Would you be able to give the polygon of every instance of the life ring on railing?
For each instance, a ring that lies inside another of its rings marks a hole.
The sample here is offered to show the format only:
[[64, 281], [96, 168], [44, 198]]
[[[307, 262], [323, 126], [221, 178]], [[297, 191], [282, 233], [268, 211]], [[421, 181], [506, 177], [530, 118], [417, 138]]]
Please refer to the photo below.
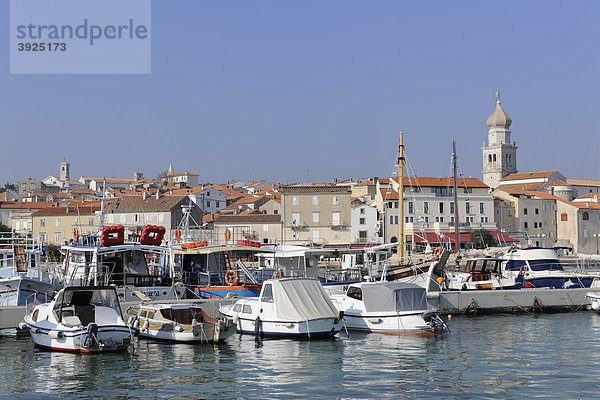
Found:
[[181, 239], [181, 231], [178, 229], [176, 229], [175, 232], [175, 238], [177, 242], [178, 240], [178, 243]]
[[441, 255], [443, 251], [443, 248], [440, 246], [438, 246], [434, 251], [433, 255], [434, 255], [435, 258], [439, 258]]
[[225, 274], [225, 281], [228, 286], [236, 286], [238, 282], [238, 275], [236, 271], [234, 270], [228, 270]]
[[284, 277], [284, 273], [283, 270], [280, 270], [279, 273], [279, 278], [283, 278]]
[[231, 239], [231, 231], [228, 229], [226, 229], [224, 233], [225, 240], [228, 241]]
[[77, 242], [78, 240], [78, 229], [75, 227], [73, 230], [73, 242]]

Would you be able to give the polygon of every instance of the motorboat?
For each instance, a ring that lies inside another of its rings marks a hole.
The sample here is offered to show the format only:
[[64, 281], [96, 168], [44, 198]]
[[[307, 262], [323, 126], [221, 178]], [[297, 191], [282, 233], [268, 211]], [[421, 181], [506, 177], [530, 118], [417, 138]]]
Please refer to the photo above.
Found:
[[256, 298], [240, 299], [232, 306], [219, 308], [222, 314], [232, 319], [238, 332], [251, 335], [277, 337], [303, 338], [312, 339], [322, 337], [331, 337], [338, 333], [342, 327], [342, 314], [336, 308], [323, 288], [319, 280], [314, 278], [283, 278], [267, 280], [263, 283], [260, 296]]
[[338, 311], [343, 313], [346, 329], [369, 332], [400, 335], [401, 334], [419, 334], [423, 335], [440, 334], [450, 330], [438, 315], [436, 310], [428, 309], [427, 304], [426, 289], [418, 285], [400, 282], [362, 282], [349, 285], [346, 293], [342, 295], [334, 294], [330, 296]]
[[586, 293], [586, 298], [588, 298], [591, 302], [591, 307], [596, 313], [600, 314], [600, 292], [590, 292]]
[[48, 271], [48, 265], [43, 261], [44, 255], [44, 244], [34, 237], [28, 235], [20, 236], [10, 233], [0, 233], [0, 306], [20, 306], [47, 302], [52, 299], [55, 291], [55, 276]]
[[97, 352], [125, 350], [131, 345], [132, 331], [123, 320], [118, 296], [114, 286], [71, 286], [60, 290], [52, 301], [36, 306], [31, 314], [25, 315], [24, 322], [20, 325], [20, 329], [29, 329], [33, 341], [36, 346], [52, 350], [56, 350], [80, 352]]
[[555, 249], [533, 247], [522, 249], [511, 249], [505, 254], [495, 257], [472, 258], [467, 260], [465, 270], [460, 272], [446, 272], [444, 285], [448, 290], [501, 289], [538, 288], [561, 288], [565, 289], [578, 288], [586, 288], [598, 285], [600, 281], [600, 275], [581, 274], [575, 271], [568, 271], [563, 268]]
[[210, 316], [200, 307], [191, 303], [168, 304], [156, 304], [150, 303], [137, 306], [128, 311], [129, 315], [128, 324], [138, 332], [139, 336], [147, 338], [179, 342], [217, 343], [226, 339], [236, 332], [232, 319], [224, 318], [217, 319]]

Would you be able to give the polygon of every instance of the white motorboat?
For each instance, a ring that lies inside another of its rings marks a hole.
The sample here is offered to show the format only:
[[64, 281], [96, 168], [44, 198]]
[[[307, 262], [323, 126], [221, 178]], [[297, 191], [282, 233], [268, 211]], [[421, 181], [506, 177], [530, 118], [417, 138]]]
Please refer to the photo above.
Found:
[[224, 318], [220, 319], [210, 317], [201, 307], [187, 303], [178, 304], [142, 304], [131, 309], [128, 324], [138, 332], [140, 337], [163, 340], [183, 342], [217, 343], [226, 339], [235, 333], [235, 327], [231, 319]]
[[343, 295], [332, 294], [331, 299], [339, 311], [343, 312], [345, 324], [348, 329], [368, 332], [390, 334], [440, 334], [445, 331], [449, 331], [447, 326], [439, 317], [436, 310], [427, 309], [426, 289], [414, 284], [399, 282], [360, 282], [349, 286], [347, 292]]
[[342, 316], [331, 301], [318, 279], [310, 278], [284, 278], [264, 281], [259, 298], [240, 299], [232, 307], [221, 307], [221, 313], [232, 319], [239, 333], [261, 336], [303, 338], [331, 337], [338, 333], [342, 327]]
[[27, 315], [19, 328], [23, 329], [28, 328], [36, 346], [53, 350], [84, 352], [96, 352], [126, 350], [131, 343], [132, 335], [131, 330], [122, 319], [118, 296], [114, 287], [89, 286], [87, 287], [67, 287], [59, 291], [52, 301], [36, 306], [32, 313]]

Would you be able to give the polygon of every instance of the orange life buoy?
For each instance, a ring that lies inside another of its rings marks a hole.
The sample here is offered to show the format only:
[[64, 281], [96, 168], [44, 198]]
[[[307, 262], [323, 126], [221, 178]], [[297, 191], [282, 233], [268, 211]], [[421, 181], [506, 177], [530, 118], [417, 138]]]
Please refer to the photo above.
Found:
[[225, 240], [228, 241], [231, 239], [231, 231], [228, 229], [226, 229], [224, 233]]
[[73, 230], [73, 242], [77, 242], [78, 240], [78, 229], [75, 227]]
[[442, 247], [440, 246], [438, 246], [434, 251], [433, 255], [435, 256], [433, 257], [439, 258], [441, 255], [443, 251]]
[[228, 270], [225, 274], [225, 281], [228, 286], [233, 286], [237, 285], [238, 281], [238, 275], [236, 271], [234, 270]]
[[283, 270], [280, 270], [279, 273], [279, 277], [282, 278], [284, 277], [284, 273]]
[[175, 238], [177, 242], [178, 240], [178, 243], [181, 239], [181, 231], [178, 229], [176, 229], [175, 234]]

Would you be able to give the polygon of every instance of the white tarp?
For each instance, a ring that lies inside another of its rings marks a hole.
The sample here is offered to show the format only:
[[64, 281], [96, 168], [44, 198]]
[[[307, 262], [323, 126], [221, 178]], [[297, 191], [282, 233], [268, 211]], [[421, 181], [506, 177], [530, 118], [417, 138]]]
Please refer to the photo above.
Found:
[[427, 305], [426, 290], [418, 285], [400, 282], [378, 282], [374, 283], [361, 283], [363, 301], [367, 312], [410, 311], [427, 310]]
[[273, 289], [273, 294], [277, 318], [284, 320], [297, 321], [304, 321], [322, 318], [337, 318], [338, 312], [326, 293], [318, 280], [307, 278], [296, 278], [294, 279], [284, 279], [272, 281]]

